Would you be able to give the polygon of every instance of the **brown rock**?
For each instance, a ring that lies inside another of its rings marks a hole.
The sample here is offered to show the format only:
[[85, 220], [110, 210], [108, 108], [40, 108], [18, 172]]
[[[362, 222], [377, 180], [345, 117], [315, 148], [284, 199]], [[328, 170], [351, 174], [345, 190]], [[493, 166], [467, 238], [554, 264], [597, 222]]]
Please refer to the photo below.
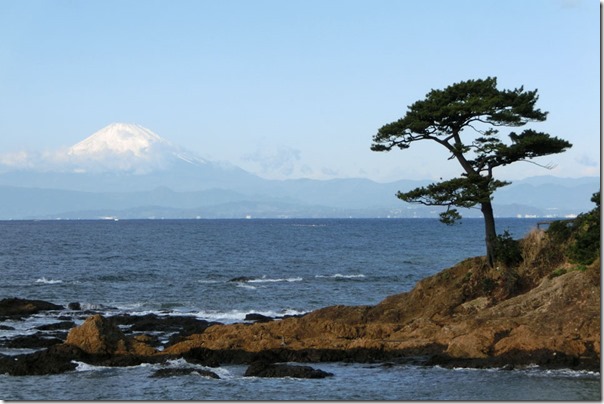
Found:
[[65, 343], [76, 346], [88, 353], [93, 354], [106, 354], [127, 353], [124, 334], [109, 320], [98, 314], [87, 318], [83, 324], [70, 330]]
[[485, 271], [481, 259], [473, 259], [421, 281], [412, 291], [389, 297], [378, 305], [357, 307], [335, 306], [315, 311], [299, 318], [290, 318], [267, 323], [216, 325], [166, 349], [164, 353], [181, 354], [195, 348], [214, 350], [238, 350], [251, 353], [279, 349], [300, 351], [307, 350], [376, 350], [398, 356], [401, 352], [440, 352], [448, 358], [465, 360], [469, 365], [479, 363], [488, 364], [537, 362], [547, 366], [551, 357], [562, 357], [566, 363], [573, 363], [571, 358], [581, 358], [581, 366], [598, 363], [600, 355], [600, 287], [585, 272], [576, 271], [551, 279], [545, 276], [537, 286], [524, 293], [500, 301], [475, 294], [466, 295], [464, 289], [469, 273]]
[[145, 356], [149, 356], [154, 354], [158, 351], [148, 345], [144, 337], [138, 336], [134, 338], [128, 339], [116, 325], [111, 320], [107, 319], [100, 315], [96, 314], [86, 319], [83, 324], [70, 330], [65, 343], [76, 346], [90, 354], [107, 355], [120, 355], [131, 354]]

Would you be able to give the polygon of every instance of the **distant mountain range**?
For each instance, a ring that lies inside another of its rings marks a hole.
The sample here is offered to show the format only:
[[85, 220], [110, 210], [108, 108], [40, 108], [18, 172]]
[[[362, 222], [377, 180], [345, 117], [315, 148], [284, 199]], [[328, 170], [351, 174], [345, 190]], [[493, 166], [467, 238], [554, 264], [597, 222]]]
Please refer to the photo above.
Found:
[[[397, 190], [407, 190], [432, 182], [408, 180], [385, 183], [378, 183], [367, 179], [299, 180], [265, 180], [233, 165], [208, 161], [162, 138], [148, 129], [138, 125], [120, 123], [107, 126], [50, 161], [33, 162], [26, 168], [16, 169], [5, 165], [0, 172], [0, 219], [88, 219], [111, 218], [131, 219], [148, 218], [236, 218], [413, 217], [437, 217], [438, 208], [406, 204], [395, 197]], [[600, 177], [586, 177], [569, 179], [544, 176], [517, 181], [497, 191], [494, 201], [496, 215], [502, 217], [562, 217], [575, 215], [592, 209], [591, 195], [600, 189]], [[480, 210], [466, 210], [464, 216], [481, 217]]]

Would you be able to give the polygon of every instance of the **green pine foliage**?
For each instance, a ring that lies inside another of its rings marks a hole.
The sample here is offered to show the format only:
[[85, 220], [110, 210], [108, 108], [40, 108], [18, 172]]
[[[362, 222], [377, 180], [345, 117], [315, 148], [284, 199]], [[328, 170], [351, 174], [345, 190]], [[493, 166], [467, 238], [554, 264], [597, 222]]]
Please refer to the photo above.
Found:
[[457, 208], [479, 207], [485, 219], [485, 238], [488, 263], [492, 266], [495, 260], [495, 247], [498, 243], [492, 201], [495, 190], [510, 183], [495, 179], [494, 170], [521, 161], [526, 162], [538, 157], [564, 152], [572, 146], [568, 141], [529, 128], [521, 132], [499, 133], [506, 128], [519, 128], [530, 122], [544, 122], [548, 113], [535, 107], [538, 100], [537, 90], [525, 90], [523, 86], [510, 90], [498, 90], [496, 77], [486, 78], [455, 83], [443, 89], [429, 91], [424, 100], [419, 100], [410, 105], [402, 118], [382, 126], [373, 138], [371, 150], [382, 152], [398, 149], [403, 150], [410, 148], [413, 143], [421, 141], [435, 142], [449, 152], [449, 159], [459, 162], [460, 172], [458, 176], [404, 192], [398, 192], [397, 197], [406, 202], [447, 208], [440, 216], [443, 223], [453, 224], [462, 218]]

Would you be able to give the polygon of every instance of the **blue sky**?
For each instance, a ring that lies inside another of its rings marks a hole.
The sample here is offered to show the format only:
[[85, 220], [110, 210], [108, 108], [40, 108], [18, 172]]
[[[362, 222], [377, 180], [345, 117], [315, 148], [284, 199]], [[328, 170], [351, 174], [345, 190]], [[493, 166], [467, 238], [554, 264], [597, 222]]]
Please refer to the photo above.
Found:
[[381, 181], [449, 177], [459, 174], [459, 169], [437, 145], [417, 144], [409, 150], [378, 153], [370, 151], [371, 138], [381, 126], [403, 116], [408, 106], [428, 92], [464, 80], [497, 76], [500, 88], [539, 89], [539, 108], [549, 112], [548, 121], [530, 126], [571, 141], [575, 146], [566, 153], [544, 158], [538, 162], [557, 165], [551, 172], [529, 164], [517, 164], [498, 174], [506, 180], [548, 174], [566, 177], [600, 174], [600, 3], [593, 0], [374, 0], [152, 1], [0, 0], [0, 154], [59, 149], [76, 143], [112, 122], [139, 123], [169, 140], [212, 160], [228, 161], [268, 178], [300, 178], [366, 177]]

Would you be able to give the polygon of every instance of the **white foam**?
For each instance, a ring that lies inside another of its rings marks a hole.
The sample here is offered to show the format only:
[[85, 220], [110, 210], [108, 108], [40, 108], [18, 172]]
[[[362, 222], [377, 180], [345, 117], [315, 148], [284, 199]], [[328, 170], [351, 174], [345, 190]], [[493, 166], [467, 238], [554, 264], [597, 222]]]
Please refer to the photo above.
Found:
[[303, 280], [303, 278], [302, 277], [282, 278], [273, 279], [262, 277], [264, 278], [258, 279], [253, 279], [246, 282], [249, 283], [261, 283], [280, 282], [298, 282]]
[[48, 279], [44, 277], [40, 278], [39, 278], [34, 282], [38, 283], [49, 284], [54, 284], [63, 283], [63, 281], [61, 280]]
[[348, 279], [361, 278], [365, 278], [365, 275], [361, 274], [356, 274], [346, 275], [337, 273], [333, 275], [315, 275], [315, 278], [341, 278]]
[[222, 367], [209, 367], [201, 365], [188, 362], [182, 358], [171, 360], [167, 360], [164, 365], [154, 365], [154, 367], [163, 368], [193, 368], [203, 370], [208, 370], [218, 375], [222, 379], [228, 379], [233, 377], [232, 373], [227, 369]]
[[[113, 369], [113, 367], [107, 366], [91, 365], [83, 362], [72, 360], [72, 363], [75, 363], [77, 365], [75, 371], [82, 372], [92, 371], [96, 371], [106, 369]], [[153, 366], [152, 364], [148, 363], [142, 363], [137, 365], [131, 366], [124, 366], [130, 368], [141, 367], [141, 368]]]
[[[600, 372], [595, 371], [583, 370], [574, 370], [566, 368], [567, 369], [546, 369], [542, 371], [545, 375], [550, 376], [578, 377], [593, 376], [599, 376]], [[534, 373], [534, 368], [526, 372], [530, 375], [532, 370]]]
[[246, 289], [250, 289], [254, 290], [258, 288], [257, 287], [240, 282], [237, 282], [236, 285], [236, 287], [244, 288]]
[[[292, 309], [270, 310], [261, 309], [257, 310], [252, 309], [242, 310], [198, 310], [190, 309], [186, 311], [172, 310], [168, 311], [155, 309], [146, 309], [132, 310], [133, 306], [137, 306], [137, 304], [132, 304], [127, 307], [121, 306], [117, 306], [117, 312], [123, 312], [135, 316], [155, 315], [160, 317], [181, 316], [186, 316], [208, 321], [214, 321], [224, 323], [240, 322], [245, 320], [246, 315], [253, 313], [273, 318], [288, 316], [294, 316], [306, 314], [309, 311], [304, 311]], [[82, 304], [82, 308], [90, 309], [96, 306], [98, 312], [104, 313], [108, 316], [116, 314], [116, 310], [107, 310], [107, 307], [88, 304]], [[27, 331], [32, 332], [36, 332], [35, 328], [31, 330], [14, 330], [15, 333], [22, 334]], [[247, 285], [249, 288], [256, 289], [254, 286]], [[44, 321], [40, 323], [45, 325], [49, 321]], [[22, 322], [15, 322], [15, 324], [22, 324]], [[242, 283], [242, 287], [247, 286]]]
[[77, 365], [75, 371], [81, 372], [94, 371], [103, 369], [107, 369], [110, 367], [104, 366], [97, 366], [88, 364], [83, 362], [77, 361], [75, 361], [75, 360], [71, 362]]
[[301, 311], [290, 309], [285, 309], [280, 311], [262, 310], [250, 310], [244, 311], [240, 310], [222, 311], [216, 311], [210, 310], [197, 312], [195, 317], [210, 321], [215, 321], [227, 323], [243, 321], [247, 314], [252, 314], [250, 313], [259, 314], [269, 317], [273, 317], [292, 316], [306, 314], [308, 311]]

